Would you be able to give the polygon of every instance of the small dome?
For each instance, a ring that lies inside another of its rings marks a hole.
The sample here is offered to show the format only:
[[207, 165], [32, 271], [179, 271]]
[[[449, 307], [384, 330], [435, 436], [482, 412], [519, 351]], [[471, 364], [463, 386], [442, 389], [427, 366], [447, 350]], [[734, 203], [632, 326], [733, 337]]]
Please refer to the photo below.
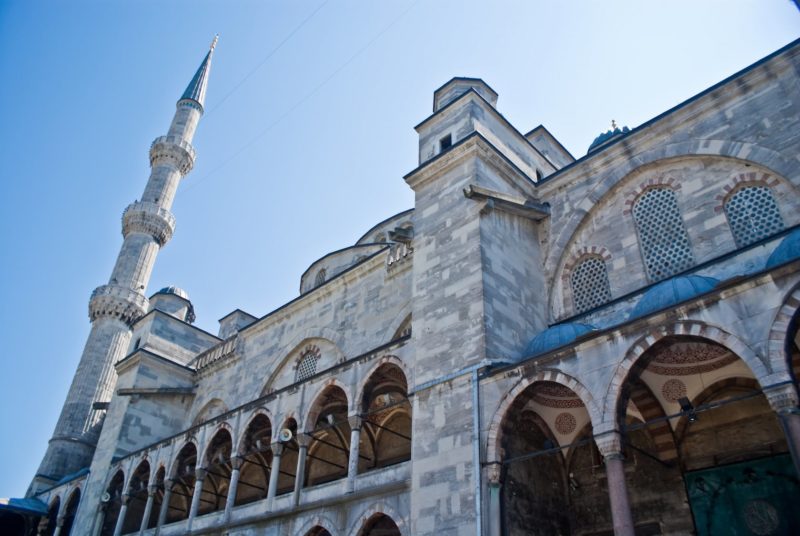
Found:
[[621, 129], [617, 127], [614, 128], [598, 135], [589, 147], [586, 153], [589, 153], [599, 148], [603, 145], [620, 135], [626, 134], [631, 131], [626, 125]]
[[772, 268], [795, 259], [800, 258], [800, 229], [795, 229], [781, 241], [769, 257], [764, 268]]
[[526, 356], [531, 356], [541, 354], [548, 351], [565, 345], [588, 333], [597, 329], [591, 325], [579, 323], [566, 323], [550, 327], [534, 337], [528, 345], [526, 349]]
[[175, 286], [168, 286], [159, 290], [156, 294], [170, 294], [175, 295], [188, 301], [189, 301], [189, 296], [187, 292], [179, 287]]
[[696, 275], [674, 277], [658, 283], [645, 292], [629, 315], [629, 319], [640, 317], [659, 310], [665, 309], [671, 306], [710, 291], [720, 282], [715, 278]]

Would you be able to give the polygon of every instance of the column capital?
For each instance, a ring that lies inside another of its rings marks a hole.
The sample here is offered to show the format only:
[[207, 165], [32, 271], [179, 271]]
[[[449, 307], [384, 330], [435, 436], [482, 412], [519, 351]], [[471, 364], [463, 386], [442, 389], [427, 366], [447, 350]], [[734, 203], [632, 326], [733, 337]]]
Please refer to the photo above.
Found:
[[158, 486], [156, 485], [149, 485], [147, 488], [147, 493], [148, 497], [151, 497], [155, 495], [158, 490]]
[[361, 415], [354, 415], [348, 417], [348, 422], [350, 426], [351, 430], [360, 430], [364, 419]]
[[490, 487], [500, 487], [502, 484], [502, 462], [493, 462], [486, 465], [487, 477], [487, 482]]
[[171, 478], [165, 478], [164, 481], [164, 486], [165, 490], [171, 490], [174, 484], [175, 484], [175, 480]]
[[197, 481], [203, 481], [205, 477], [207, 474], [207, 470], [206, 468], [198, 467], [199, 468], [195, 468], [195, 477]]
[[619, 431], [614, 430], [609, 432], [603, 433], [594, 437], [595, 442], [599, 451], [604, 458], [611, 459], [621, 459], [624, 457], [622, 453], [623, 449], [622, 442], [622, 437]]
[[121, 503], [122, 505], [126, 505], [129, 503], [131, 495], [128, 493], [123, 493], [121, 496]]
[[797, 391], [792, 383], [784, 383], [776, 385], [768, 386], [763, 388], [763, 392], [767, 399], [772, 409], [779, 414], [795, 414], [800, 412], [798, 395]]
[[279, 442], [271, 443], [270, 447], [274, 456], [281, 456], [284, 450], [284, 444]]
[[242, 456], [238, 455], [233, 455], [235, 456], [231, 456], [230, 460], [232, 468], [232, 470], [239, 470], [241, 467], [244, 461]]
[[310, 434], [302, 433], [298, 433], [296, 438], [299, 448], [303, 448], [307, 449], [310, 445], [313, 438]]
[[56, 522], [56, 526], [58, 527], [62, 527], [65, 521], [65, 515], [63, 514], [59, 514], [57, 517]]

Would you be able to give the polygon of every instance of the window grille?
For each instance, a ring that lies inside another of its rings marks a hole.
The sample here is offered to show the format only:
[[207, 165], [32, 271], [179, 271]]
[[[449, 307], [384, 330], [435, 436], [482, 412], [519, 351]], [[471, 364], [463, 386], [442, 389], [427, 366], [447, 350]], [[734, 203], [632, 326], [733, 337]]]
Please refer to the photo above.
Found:
[[610, 286], [605, 261], [599, 257], [591, 256], [579, 263], [572, 271], [571, 280], [574, 304], [577, 314], [609, 302], [611, 298]]
[[315, 374], [318, 360], [320, 356], [318, 352], [308, 351], [302, 355], [298, 364], [296, 376], [296, 381], [301, 381], [307, 379]]
[[632, 211], [639, 238], [641, 250], [648, 275], [651, 281], [659, 281], [690, 268], [695, 263], [689, 241], [677, 203], [674, 191], [668, 188], [653, 188], [646, 191], [636, 200]]
[[784, 223], [782, 219], [775, 199], [770, 189], [765, 186], [752, 186], [739, 189], [725, 202], [724, 209], [736, 243], [740, 248], [749, 245], [784, 229]]

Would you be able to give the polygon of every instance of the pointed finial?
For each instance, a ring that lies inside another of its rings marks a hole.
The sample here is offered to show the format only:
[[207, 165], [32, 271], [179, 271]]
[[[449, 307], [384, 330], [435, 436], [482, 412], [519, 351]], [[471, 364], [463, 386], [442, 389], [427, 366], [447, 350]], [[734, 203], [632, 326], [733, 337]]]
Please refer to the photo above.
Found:
[[617, 125], [614, 119], [612, 119], [611, 122], [611, 126], [612, 130], [613, 130], [617, 128]]
[[217, 44], [219, 38], [219, 34], [217, 33], [213, 39], [211, 44], [210, 47], [210, 51], [213, 51], [215, 48]]

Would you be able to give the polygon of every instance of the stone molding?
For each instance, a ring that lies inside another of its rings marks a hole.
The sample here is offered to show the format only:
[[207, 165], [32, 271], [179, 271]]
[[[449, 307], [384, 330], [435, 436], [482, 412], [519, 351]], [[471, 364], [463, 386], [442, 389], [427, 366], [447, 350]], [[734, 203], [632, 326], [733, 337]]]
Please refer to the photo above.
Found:
[[605, 458], [619, 458], [622, 456], [623, 446], [622, 435], [616, 431], [609, 432], [594, 436], [595, 443], [601, 455]]
[[766, 396], [771, 408], [777, 413], [782, 414], [797, 413], [799, 404], [797, 391], [792, 383], [785, 383], [779, 385], [767, 386], [762, 389], [765, 396]]
[[151, 167], [162, 164], [172, 164], [184, 176], [192, 170], [196, 155], [195, 151], [191, 144], [179, 137], [175, 136], [160, 136], [152, 142], [150, 150], [150, 159]]
[[116, 285], [103, 285], [96, 288], [91, 295], [89, 305], [89, 317], [92, 322], [99, 318], [104, 317], [116, 318], [131, 326], [148, 311], [149, 303], [148, 299], [142, 295], [128, 288]]
[[173, 235], [176, 223], [174, 215], [169, 211], [152, 202], [137, 201], [132, 203], [124, 210], [122, 218], [122, 232], [124, 238], [132, 233], [137, 232], [152, 236], [160, 247], [167, 243]]

